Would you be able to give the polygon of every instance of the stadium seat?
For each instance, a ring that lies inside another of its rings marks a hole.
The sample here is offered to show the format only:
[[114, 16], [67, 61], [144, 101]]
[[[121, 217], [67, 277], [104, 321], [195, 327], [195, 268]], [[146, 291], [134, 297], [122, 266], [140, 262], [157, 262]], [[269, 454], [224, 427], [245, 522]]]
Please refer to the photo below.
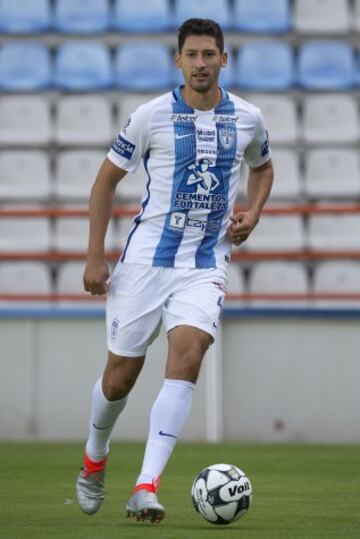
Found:
[[[54, 247], [56, 251], [77, 252], [86, 252], [88, 243], [89, 226], [87, 218], [77, 217], [58, 217], [55, 222], [54, 243]], [[113, 222], [110, 222], [105, 241], [105, 246], [107, 250], [114, 248], [114, 227]]]
[[170, 88], [172, 85], [172, 59], [169, 48], [165, 45], [159, 42], [145, 41], [138, 41], [134, 42], [127, 42], [117, 48], [115, 60], [115, 86], [123, 90], [148, 92]]
[[40, 43], [22, 41], [14, 42], [4, 43], [0, 49], [0, 91], [31, 91], [47, 89], [52, 83], [50, 56], [47, 46]]
[[172, 17], [169, 0], [143, 0], [140, 2], [135, 2], [132, 0], [115, 0], [115, 4], [112, 25], [115, 29], [125, 32], [147, 32], [149, 33], [169, 30], [172, 26]]
[[275, 173], [273, 185], [270, 196], [272, 201], [281, 200], [297, 201], [298, 203], [302, 193], [302, 180], [300, 170], [299, 156], [296, 150], [288, 149], [276, 149], [278, 148], [272, 150], [272, 158], [274, 165], [274, 169]]
[[286, 32], [290, 30], [291, 26], [291, 20], [289, 0], [235, 0], [234, 7], [234, 14], [233, 27], [237, 30], [242, 32], [277, 33]]
[[48, 199], [51, 193], [51, 179], [49, 158], [47, 153], [41, 151], [21, 150], [11, 150], [0, 152], [0, 200], [34, 201]]
[[305, 237], [303, 227], [302, 217], [298, 215], [277, 216], [263, 215], [259, 222], [247, 241], [242, 246], [249, 251], [274, 251], [278, 250], [295, 251], [303, 248], [305, 244]]
[[344, 144], [357, 142], [359, 137], [359, 124], [357, 103], [355, 97], [351, 95], [329, 94], [322, 95], [312, 95], [306, 96], [303, 102], [303, 136], [306, 143], [335, 143]]
[[[356, 261], [343, 260], [339, 261], [324, 261], [315, 266], [313, 277], [313, 289], [314, 293], [331, 293], [360, 294], [360, 262]], [[324, 307], [329, 305], [338, 307], [351, 306], [358, 306], [355, 301], [337, 300], [316, 300], [316, 304]]]
[[55, 136], [56, 140], [59, 144], [94, 145], [109, 145], [114, 135], [112, 123], [111, 104], [105, 97], [99, 96], [67, 96], [59, 99], [57, 103], [57, 116]]
[[9, 252], [14, 253], [23, 251], [30, 252], [45, 252], [49, 250], [51, 246], [51, 235], [50, 222], [47, 217], [32, 217], [14, 218], [0, 218], [0, 252]]
[[232, 25], [232, 13], [231, 13], [228, 0], [206, 0], [206, 3], [202, 0], [175, 0], [175, 7], [174, 18], [176, 27], [179, 27], [185, 20], [196, 17], [212, 19], [219, 23], [224, 31], [228, 30]]
[[13, 145], [24, 145], [28, 146], [49, 144], [51, 137], [51, 130], [50, 109], [48, 101], [42, 97], [34, 96], [9, 96], [0, 98], [0, 145], [4, 146]]
[[278, 95], [250, 94], [245, 97], [250, 102], [260, 108], [264, 118], [266, 127], [269, 130], [270, 144], [297, 144], [299, 135], [298, 130], [299, 121], [297, 117], [296, 102], [291, 96], [285, 95]]
[[227, 292], [231, 294], [243, 294], [246, 290], [244, 275], [241, 266], [237, 262], [232, 262], [228, 268], [228, 277]]
[[352, 199], [360, 196], [360, 164], [357, 150], [347, 149], [315, 149], [310, 150], [306, 153], [305, 170], [305, 193], [310, 198], [333, 198], [337, 199], [346, 198]]
[[108, 0], [86, 0], [86, 2], [77, 2], [73, 0], [58, 0], [55, 2], [54, 17], [54, 24], [55, 30], [65, 33], [90, 33], [103, 32], [108, 30], [110, 22], [110, 9]]
[[0, 266], [0, 294], [7, 294], [12, 293], [17, 294], [52, 294], [52, 285], [50, 273], [48, 266], [42, 262], [15, 261], [17, 262], [2, 262]]
[[[309, 286], [307, 273], [303, 264], [298, 262], [286, 261], [273, 261], [269, 262], [260, 262], [253, 266], [250, 272], [249, 279], [249, 292], [253, 294], [305, 294], [309, 292]], [[271, 306], [302, 306], [307, 304], [307, 300], [293, 300], [285, 300], [271, 301]], [[250, 302], [256, 306], [266, 304], [266, 300], [254, 300]]]
[[49, 0], [0, 0], [0, 32], [9, 33], [25, 33], [40, 32], [48, 30], [51, 22], [50, 11], [50, 4]]
[[93, 41], [77, 41], [76, 40], [66, 42], [60, 45], [57, 52], [55, 63], [54, 81], [56, 86], [63, 90], [74, 91], [95, 91], [109, 88], [113, 82], [111, 60], [109, 50], [105, 44]]
[[352, 250], [360, 250], [360, 215], [348, 215], [314, 215], [309, 217], [308, 230], [308, 244], [311, 249], [320, 250], [337, 250], [341, 251]]
[[309, 41], [300, 46], [299, 50], [298, 67], [298, 82], [302, 88], [313, 90], [339, 90], [351, 88], [355, 82], [355, 65], [353, 51], [351, 45], [345, 41], [325, 40]]
[[264, 40], [264, 41], [245, 43], [239, 50], [236, 66], [235, 77], [235, 82], [237, 86], [246, 90], [253, 91], [260, 91], [283, 90], [291, 88], [294, 83], [294, 60], [292, 47], [288, 43], [278, 40]]
[[59, 152], [57, 156], [54, 193], [58, 199], [65, 200], [88, 200], [90, 194], [91, 188], [101, 164], [105, 157], [105, 152], [96, 150], [71, 150]]
[[87, 294], [84, 290], [83, 285], [84, 261], [79, 262], [75, 261], [73, 262], [67, 262], [59, 265], [57, 271], [56, 286], [55, 286], [57, 294]]
[[358, 33], [360, 30], [360, 0], [355, 0], [354, 5], [354, 11], [352, 15], [352, 26]]
[[295, 0], [294, 9], [294, 29], [298, 32], [302, 33], [323, 34], [334, 34], [347, 33], [350, 28], [350, 12], [348, 0]]

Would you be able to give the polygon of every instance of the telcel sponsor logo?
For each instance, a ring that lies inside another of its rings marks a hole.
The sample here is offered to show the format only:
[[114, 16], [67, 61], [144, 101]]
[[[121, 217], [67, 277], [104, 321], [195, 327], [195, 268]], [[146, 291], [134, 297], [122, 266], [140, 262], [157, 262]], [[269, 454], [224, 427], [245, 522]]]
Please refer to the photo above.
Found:
[[212, 120], [213, 122], [224, 123], [235, 123], [238, 121], [239, 117], [240, 116], [226, 115], [215, 114], [212, 116]]
[[180, 122], [193, 123], [197, 121], [198, 115], [194, 114], [182, 114], [178, 113], [180, 114], [173, 114], [169, 116], [170, 121], [176, 122]]

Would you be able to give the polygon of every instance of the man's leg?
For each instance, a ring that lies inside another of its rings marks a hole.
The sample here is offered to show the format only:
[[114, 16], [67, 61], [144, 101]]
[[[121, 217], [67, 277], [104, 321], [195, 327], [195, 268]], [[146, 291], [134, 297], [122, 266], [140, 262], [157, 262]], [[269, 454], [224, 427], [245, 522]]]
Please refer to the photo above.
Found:
[[128, 514], [137, 517], [139, 521], [147, 518], [156, 523], [164, 517], [164, 508], [157, 502], [156, 491], [159, 483], [159, 479], [170, 457], [183, 428], [191, 408], [193, 393], [203, 358], [207, 349], [212, 341], [212, 337], [206, 332], [191, 326], [181, 325], [168, 332], [169, 348], [164, 383], [151, 410], [149, 434], [142, 468], [134, 490], [134, 494], [128, 504]]
[[109, 442], [111, 433], [119, 415], [125, 407], [127, 396], [135, 383], [144, 363], [144, 357], [130, 358], [119, 356], [109, 352], [107, 364], [102, 377], [95, 384], [92, 397], [92, 406], [89, 429], [89, 436], [87, 441], [83, 464], [76, 486], [78, 503], [83, 511], [88, 514], [94, 514], [99, 508], [105, 495], [104, 484], [105, 467], [109, 450]]

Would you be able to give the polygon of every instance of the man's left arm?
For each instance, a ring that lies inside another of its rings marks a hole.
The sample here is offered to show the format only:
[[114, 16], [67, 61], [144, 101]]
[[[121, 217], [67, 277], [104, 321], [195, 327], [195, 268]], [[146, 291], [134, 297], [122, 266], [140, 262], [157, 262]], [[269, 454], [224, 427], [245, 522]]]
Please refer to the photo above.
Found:
[[274, 173], [271, 158], [266, 163], [258, 167], [249, 169], [248, 184], [247, 190], [249, 207], [245, 210], [235, 214], [230, 218], [232, 222], [227, 231], [229, 240], [235, 245], [239, 245], [246, 241], [252, 231], [258, 222], [263, 208], [269, 196], [272, 186]]

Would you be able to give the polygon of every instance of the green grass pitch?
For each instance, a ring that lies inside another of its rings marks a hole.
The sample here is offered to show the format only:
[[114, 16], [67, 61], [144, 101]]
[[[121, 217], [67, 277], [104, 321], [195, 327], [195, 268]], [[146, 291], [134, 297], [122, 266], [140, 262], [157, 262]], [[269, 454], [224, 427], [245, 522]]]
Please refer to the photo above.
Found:
[[[7, 539], [243, 539], [261, 538], [266, 539], [331, 539], [360, 538], [360, 446], [209, 444], [193, 444], [179, 443], [163, 477], [160, 492], [160, 501], [165, 505], [167, 512], [165, 520], [158, 526], [126, 519], [124, 508], [142, 459], [143, 443], [113, 443], [108, 466], [106, 498], [100, 512], [93, 516], [83, 515], [75, 503], [74, 484], [79, 469], [83, 445], [68, 443], [2, 443], [0, 447], [1, 470], [0, 477], [0, 539]], [[189, 493], [194, 476], [204, 467], [219, 462], [233, 463], [243, 469], [252, 481], [254, 492], [253, 503], [248, 513], [240, 520], [227, 526], [215, 526], [208, 523], [193, 509]]]

